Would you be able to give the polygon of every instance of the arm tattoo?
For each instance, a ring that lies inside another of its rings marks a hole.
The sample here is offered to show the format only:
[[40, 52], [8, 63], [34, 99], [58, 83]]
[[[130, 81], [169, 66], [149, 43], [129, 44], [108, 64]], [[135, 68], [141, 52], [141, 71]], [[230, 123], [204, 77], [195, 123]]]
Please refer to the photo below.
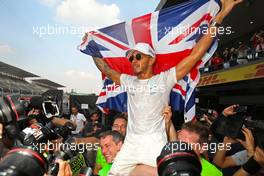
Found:
[[101, 58], [97, 58], [93, 57], [93, 59], [95, 63], [99, 70], [103, 72], [104, 74], [108, 75], [108, 74], [111, 69], [105, 61]]
[[93, 59], [95, 63], [99, 70], [105, 74], [106, 76], [114, 81], [116, 80], [113, 80], [116, 76], [117, 78], [119, 74], [121, 74], [116, 71], [110, 68], [108, 64], [101, 58], [99, 58], [93, 57]]

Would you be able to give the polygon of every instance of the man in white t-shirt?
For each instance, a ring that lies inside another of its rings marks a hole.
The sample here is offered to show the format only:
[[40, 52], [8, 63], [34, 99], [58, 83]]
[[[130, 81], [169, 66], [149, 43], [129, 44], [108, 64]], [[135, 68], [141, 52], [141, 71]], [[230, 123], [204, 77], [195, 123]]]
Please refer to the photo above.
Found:
[[77, 135], [82, 131], [86, 122], [86, 119], [84, 115], [78, 112], [78, 108], [76, 107], [72, 107], [71, 109], [72, 113], [70, 119], [76, 126], [76, 128], [73, 132], [72, 130], [72, 134]]
[[[222, 8], [213, 21], [208, 30], [208, 33], [204, 35], [194, 47], [190, 55], [183, 59], [177, 66], [154, 76], [153, 68], [155, 61], [155, 52], [149, 44], [145, 43], [137, 43], [135, 47], [131, 50], [127, 51], [127, 57], [131, 63], [135, 76], [132, 76], [120, 73], [110, 68], [108, 64], [101, 58], [93, 57], [96, 66], [109, 78], [116, 83], [126, 89], [128, 98], [127, 104], [128, 116], [127, 133], [125, 141], [120, 151], [116, 157], [110, 170], [109, 175], [121, 176], [134, 175], [138, 176], [149, 175], [157, 175], [156, 164], [156, 160], [167, 140], [164, 120], [162, 116], [162, 111], [165, 106], [168, 105], [170, 92], [174, 85], [187, 74], [188, 74], [198, 61], [201, 60], [212, 43], [216, 34], [217, 27], [221, 24], [223, 20], [236, 4], [240, 3], [243, 0], [223, 0], [222, 4]], [[84, 38], [85, 41], [88, 35], [88, 33]]]

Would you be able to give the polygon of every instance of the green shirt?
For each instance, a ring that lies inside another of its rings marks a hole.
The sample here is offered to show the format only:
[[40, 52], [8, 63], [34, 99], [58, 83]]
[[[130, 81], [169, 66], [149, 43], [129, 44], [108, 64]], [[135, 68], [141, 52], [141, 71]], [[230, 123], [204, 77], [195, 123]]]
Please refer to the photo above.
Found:
[[101, 148], [98, 148], [97, 153], [96, 160], [96, 164], [100, 165], [103, 168], [99, 171], [98, 175], [101, 176], [108, 176], [108, 173], [111, 168], [112, 164], [111, 162], [110, 164], [108, 163], [107, 162], [104, 156], [103, 156]]
[[107, 165], [108, 165], [108, 164], [104, 156], [103, 156], [101, 148], [99, 147], [97, 151], [96, 160], [96, 164], [100, 165], [102, 168]]
[[212, 164], [205, 159], [202, 158], [201, 162], [202, 168], [201, 176], [223, 176], [222, 172], [218, 169]]
[[105, 166], [99, 171], [98, 175], [101, 176], [108, 176], [108, 172], [110, 171], [112, 164], [109, 164]]

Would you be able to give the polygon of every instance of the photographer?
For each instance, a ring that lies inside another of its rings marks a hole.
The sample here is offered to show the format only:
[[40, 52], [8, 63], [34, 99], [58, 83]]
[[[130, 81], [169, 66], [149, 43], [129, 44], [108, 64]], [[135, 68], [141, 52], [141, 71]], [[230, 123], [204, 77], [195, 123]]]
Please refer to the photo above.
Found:
[[[242, 168], [237, 172], [242, 174], [243, 170], [250, 174], [254, 174], [258, 172], [261, 168], [258, 163], [262, 161], [263, 158], [256, 157], [260, 160], [256, 160], [255, 155], [262, 155], [260, 154], [263, 150], [263, 137], [260, 135], [264, 133], [263, 132], [262, 122], [249, 120], [246, 117], [247, 107], [236, 105], [232, 105], [225, 109], [220, 117], [212, 124], [211, 129], [213, 133], [219, 141], [223, 140], [224, 146], [228, 144], [232, 144], [230, 149], [224, 147], [222, 150], [218, 150], [215, 155], [213, 161], [215, 164], [221, 168], [228, 168], [228, 175], [233, 175], [230, 169], [236, 166], [242, 166]], [[236, 153], [232, 153], [231, 155], [227, 156], [226, 152], [231, 149], [233, 150], [233, 146], [239, 146], [237, 145], [243, 146], [242, 150], [237, 148]], [[255, 152], [258, 147], [258, 153]]]

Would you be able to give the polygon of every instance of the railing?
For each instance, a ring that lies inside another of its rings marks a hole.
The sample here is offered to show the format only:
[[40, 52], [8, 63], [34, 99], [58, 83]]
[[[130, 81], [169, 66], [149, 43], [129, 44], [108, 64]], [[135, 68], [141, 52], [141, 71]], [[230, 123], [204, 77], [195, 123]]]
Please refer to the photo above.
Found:
[[238, 58], [230, 60], [229, 61], [218, 64], [212, 65], [205, 67], [200, 71], [203, 73], [208, 73], [212, 72], [217, 71], [228, 69], [235, 66], [240, 65], [244, 65], [249, 63], [254, 62], [261, 59], [264, 59], [264, 51], [263, 51], [252, 54], [254, 53], [250, 53], [244, 58]]

